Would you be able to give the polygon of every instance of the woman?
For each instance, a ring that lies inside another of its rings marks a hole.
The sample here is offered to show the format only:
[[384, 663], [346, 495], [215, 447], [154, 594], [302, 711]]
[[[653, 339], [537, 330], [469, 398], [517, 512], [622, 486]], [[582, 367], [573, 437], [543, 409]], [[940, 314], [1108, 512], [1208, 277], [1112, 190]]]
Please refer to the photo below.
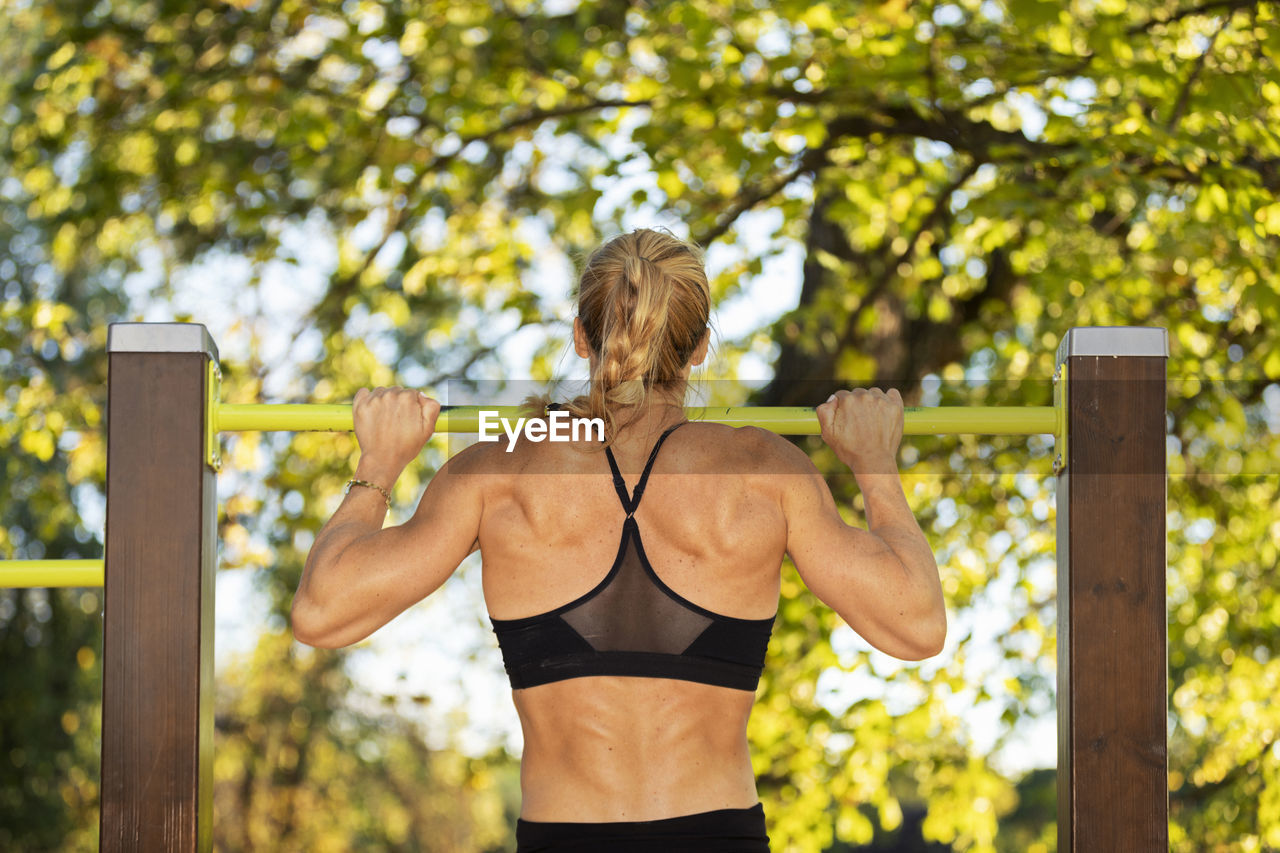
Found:
[[430, 436], [441, 407], [423, 394], [393, 387], [356, 394], [355, 429], [362, 452], [348, 495], [313, 544], [293, 606], [294, 635], [313, 646], [340, 647], [360, 640], [439, 587], [471, 551], [482, 551], [484, 598], [500, 642], [524, 736], [519, 850], [769, 850], [747, 747], [746, 727], [776, 608], [784, 555], [790, 555], [806, 585], [870, 643], [899, 659], [921, 659], [939, 652], [947, 620], [934, 555], [905, 500], [895, 462], [904, 411], [897, 391], [840, 391], [816, 409], [824, 439], [854, 474], [865, 500], [869, 531], [845, 524], [820, 473], [795, 445], [765, 430], [685, 422], [683, 404], [688, 375], [707, 353], [710, 295], [701, 259], [693, 248], [666, 234], [645, 230], [617, 237], [592, 254], [580, 279], [573, 345], [590, 362], [590, 394], [566, 404], [571, 415], [606, 420], [605, 442], [550, 443], [476, 444], [453, 457], [432, 479], [411, 520], [383, 529], [392, 484]]

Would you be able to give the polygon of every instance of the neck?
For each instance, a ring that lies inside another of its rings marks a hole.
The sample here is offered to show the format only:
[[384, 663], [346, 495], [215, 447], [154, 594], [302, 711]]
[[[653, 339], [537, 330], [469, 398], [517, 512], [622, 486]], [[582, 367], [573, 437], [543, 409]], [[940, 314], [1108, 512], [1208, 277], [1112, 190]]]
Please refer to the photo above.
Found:
[[622, 408], [615, 411], [615, 415], [621, 423], [628, 424], [620, 431], [619, 438], [626, 438], [632, 436], [647, 438], [685, 420], [683, 396], [684, 388], [683, 382], [679, 389], [654, 389], [645, 404]]

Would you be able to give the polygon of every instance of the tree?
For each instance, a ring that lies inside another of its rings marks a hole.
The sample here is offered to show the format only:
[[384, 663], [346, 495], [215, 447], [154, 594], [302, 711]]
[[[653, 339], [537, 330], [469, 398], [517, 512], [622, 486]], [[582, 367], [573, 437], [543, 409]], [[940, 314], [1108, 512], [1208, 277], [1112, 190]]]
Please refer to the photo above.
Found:
[[[248, 260], [244, 302], [262, 304], [263, 281], [306, 265], [303, 223], [336, 242], [336, 258], [302, 312], [287, 359], [267, 352], [268, 311], [244, 316], [244, 356], [229, 361], [226, 395], [253, 400], [271, 383], [304, 400], [349, 400], [357, 387], [403, 378], [415, 385], [551, 372], [562, 341], [555, 300], [538, 296], [549, 254], [572, 258], [627, 222], [656, 218], [725, 253], [713, 287], [722, 306], [765, 286], [765, 263], [791, 246], [804, 253], [797, 306], [770, 326], [721, 344], [719, 373], [730, 374], [748, 351], [770, 358], [776, 378], [754, 398], [761, 403], [813, 403], [839, 384], [897, 385], [909, 402], [1047, 405], [1054, 344], [1072, 324], [1157, 324], [1171, 329], [1170, 545], [1171, 789], [1176, 850], [1280, 845], [1280, 724], [1269, 700], [1276, 682], [1275, 380], [1280, 377], [1276, 267], [1280, 32], [1274, 2], [1151, 0], [833, 3], [340, 3], [172, 4], [156, 2], [15, 7], [0, 49], [6, 61], [0, 183], [12, 269], [0, 267], [13, 353], [38, 353], [37, 303], [65, 312], [71, 336], [90, 342], [104, 320], [138, 308], [139, 270], [164, 269], [149, 298], [164, 299], [187, 269], [230, 255]], [[912, 441], [902, 455], [908, 494], [936, 546], [958, 637], [936, 664], [894, 668], [853, 643], [788, 573], [766, 681], [751, 731], [773, 836], [780, 850], [867, 843], [925, 802], [924, 836], [960, 849], [991, 850], [1020, 800], [1015, 778], [975, 744], [959, 708], [976, 704], [1001, 719], [997, 744], [1013, 744], [1025, 721], [1052, 710], [1053, 613], [1050, 448], [1044, 441], [964, 438]], [[266, 507], [247, 481], [234, 486], [222, 532], [231, 564], [259, 565], [274, 608], [281, 613], [300, 563], [288, 543], [322, 515], [342, 479], [350, 438], [243, 439], [227, 450], [283, 474], [267, 482], [304, 498], [296, 514]], [[820, 673], [835, 669], [887, 675], [893, 694], [839, 701], [818, 691]], [[504, 364], [501, 345], [514, 328], [544, 340], [529, 365]], [[806, 444], [857, 521], [859, 500], [829, 453]], [[994, 640], [968, 636], [998, 597], [1004, 619]], [[26, 518], [7, 496], [0, 508], [9, 529], [34, 530]], [[31, 478], [37, 463], [21, 455], [9, 476]], [[48, 506], [75, 506], [50, 485]], [[616, 181], [637, 167], [648, 181]], [[14, 355], [5, 377], [29, 368]], [[1024, 826], [1033, 845], [1053, 841]]]

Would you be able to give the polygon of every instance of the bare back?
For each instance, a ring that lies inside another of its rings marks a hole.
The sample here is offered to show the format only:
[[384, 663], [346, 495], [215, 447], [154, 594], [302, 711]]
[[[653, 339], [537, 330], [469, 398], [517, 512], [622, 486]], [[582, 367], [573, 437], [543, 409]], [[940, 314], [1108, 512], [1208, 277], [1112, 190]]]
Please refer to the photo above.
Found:
[[[330, 649], [356, 643], [441, 586], [470, 551], [482, 550], [485, 600], [492, 619], [551, 623], [550, 613], [601, 586], [615, 565], [630, 566], [622, 548], [642, 539], [648, 576], [720, 627], [767, 624], [753, 632], [732, 633], [713, 660], [730, 661], [754, 644], [761, 660], [766, 627], [777, 606], [781, 558], [788, 553], [807, 587], [877, 649], [909, 661], [937, 654], [945, 640], [946, 618], [936, 561], [905, 499], [891, 450], [842, 438], [854, 410], [865, 408], [846, 391], [818, 411], [855, 470], [873, 530], [847, 524], [817, 468], [797, 446], [762, 430], [694, 423], [673, 432], [657, 457], [642, 500], [628, 523], [604, 454], [567, 444], [522, 442], [509, 454], [502, 445], [478, 444], [454, 456], [431, 480], [410, 520], [385, 527], [383, 497], [369, 488], [349, 493], [312, 546], [293, 606], [294, 633], [301, 641]], [[522, 765], [523, 817], [535, 821], [606, 822], [655, 819], [753, 805], [757, 800], [744, 732], [755, 692], [744, 682], [640, 676], [629, 667], [529, 683], [513, 692], [526, 739]], [[391, 483], [431, 430], [417, 410], [426, 405], [416, 393], [394, 390], [372, 400], [363, 428], [390, 434], [369, 444], [400, 449], [362, 455], [357, 477]], [[624, 430], [614, 447], [628, 493], [634, 486], [663, 424]], [[648, 609], [616, 610], [619, 625]], [[899, 401], [885, 418], [902, 420]]]
[[[758, 800], [744, 735], [754, 693], [674, 679], [593, 675], [513, 691], [526, 739], [522, 764], [523, 818], [541, 821], [600, 821], [647, 820], [716, 809], [749, 807]], [[730, 617], [765, 620], [775, 614], [779, 592], [779, 570], [787, 544], [787, 528], [776, 478], [768, 476], [770, 441], [760, 433], [710, 424], [687, 424], [672, 434], [658, 457], [635, 516], [652, 569], [674, 592], [699, 606]], [[499, 447], [485, 447], [496, 474], [486, 475], [479, 532], [485, 599], [494, 619], [518, 619], [547, 612], [576, 599], [599, 584], [615, 559], [626, 513], [615, 492], [604, 453], [579, 446], [524, 442], [508, 455]], [[622, 434], [613, 449], [629, 489], [634, 487], [657, 433], [635, 431]]]

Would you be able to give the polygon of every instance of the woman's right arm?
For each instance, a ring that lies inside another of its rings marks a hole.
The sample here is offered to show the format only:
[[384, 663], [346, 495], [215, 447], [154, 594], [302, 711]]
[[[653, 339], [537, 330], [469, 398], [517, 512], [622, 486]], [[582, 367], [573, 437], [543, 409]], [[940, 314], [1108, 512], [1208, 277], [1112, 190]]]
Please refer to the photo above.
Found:
[[[329, 648], [345, 646], [363, 639], [439, 587], [476, 546], [483, 503], [482, 478], [473, 474], [475, 461], [476, 453], [462, 452], [448, 461], [429, 482], [412, 517], [401, 525], [383, 527], [387, 507], [380, 493], [365, 487], [351, 490], [312, 544], [292, 607], [292, 623], [295, 637], [306, 644]], [[416, 457], [432, 433], [440, 407], [435, 401], [402, 388], [358, 392], [352, 413], [362, 454], [355, 476], [390, 489], [406, 465]]]
[[788, 524], [787, 549], [807, 587], [875, 648], [900, 659], [919, 660], [940, 653], [946, 637], [946, 611], [934, 553], [906, 501], [895, 459], [902, 428], [902, 403], [895, 389], [884, 395], [883, 391], [840, 392], [817, 410], [824, 439], [851, 470], [863, 495], [868, 530], [845, 523], [822, 476], [798, 448], [792, 450], [799, 476], [787, 478], [782, 505]]

